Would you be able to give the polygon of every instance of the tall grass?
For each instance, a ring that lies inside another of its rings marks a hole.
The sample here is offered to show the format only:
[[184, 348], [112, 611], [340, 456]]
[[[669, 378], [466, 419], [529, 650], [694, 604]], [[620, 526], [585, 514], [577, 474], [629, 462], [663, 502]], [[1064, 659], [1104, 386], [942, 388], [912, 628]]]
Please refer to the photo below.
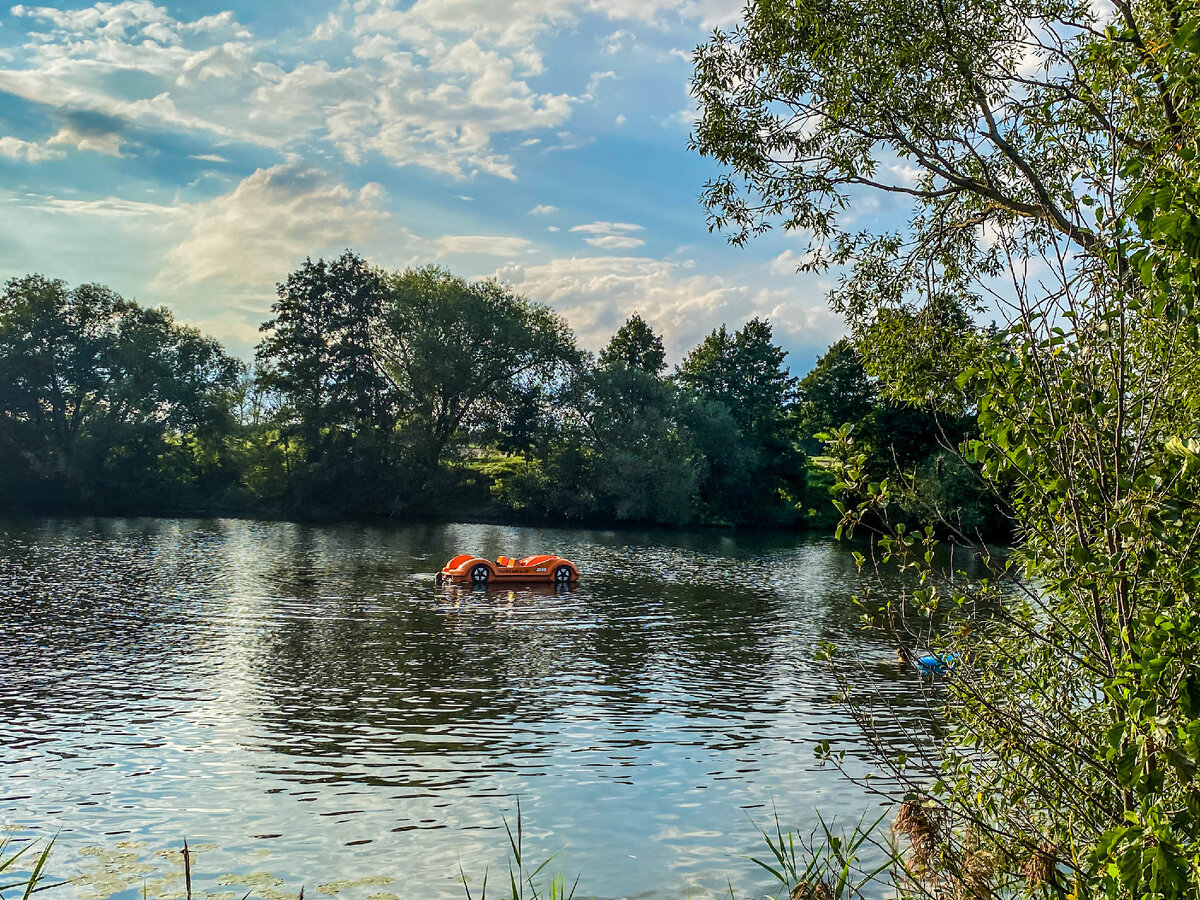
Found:
[[9, 877], [16, 877], [15, 881], [0, 885], [0, 898], [5, 897], [5, 891], [22, 890], [22, 900], [28, 900], [32, 894], [45, 888], [39, 887], [50, 852], [55, 842], [55, 838], [51, 838], [34, 863], [32, 870], [27, 875], [23, 872], [17, 877], [17, 864], [36, 845], [29, 842], [14, 852], [10, 849], [13, 841], [7, 838], [0, 841], [0, 880]]
[[[578, 875], [568, 891], [565, 875], [549, 873], [540, 884], [538, 878], [559, 854], [551, 854], [528, 873], [523, 841], [523, 821], [520, 803], [518, 798], [515, 833], [506, 816], [502, 816], [510, 847], [508, 888], [503, 900], [573, 900], [579, 880]], [[460, 865], [459, 874], [468, 900], [477, 900], [472, 894], [468, 880]], [[487, 900], [488, 873], [485, 869], [478, 900]]]
[[808, 838], [799, 838], [790, 830], [784, 833], [776, 811], [774, 815], [774, 832], [759, 828], [772, 856], [766, 861], [754, 857], [750, 860], [770, 873], [780, 884], [779, 895], [785, 895], [791, 900], [851, 900], [865, 896], [869, 887], [882, 885], [880, 876], [894, 867], [895, 853], [885, 852], [886, 860], [874, 868], [865, 863], [863, 855], [870, 848], [880, 848], [875, 836], [889, 811], [885, 811], [879, 818], [867, 825], [865, 815], [850, 832], [835, 833], [818, 811], [819, 825]]

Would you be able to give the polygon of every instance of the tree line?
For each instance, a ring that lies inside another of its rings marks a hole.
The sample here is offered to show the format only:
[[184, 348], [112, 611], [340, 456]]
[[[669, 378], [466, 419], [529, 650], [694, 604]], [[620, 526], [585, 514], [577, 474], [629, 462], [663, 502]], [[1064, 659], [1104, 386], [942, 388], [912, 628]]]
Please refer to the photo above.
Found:
[[510, 520], [800, 526], [834, 521], [820, 436], [849, 423], [879, 476], [903, 476], [912, 512], [947, 504], [967, 531], [992, 533], [1004, 523], [970, 487], [973, 476], [943, 454], [971, 429], [971, 416], [897, 404], [881, 395], [849, 342], [838, 342], [803, 380], [791, 376], [769, 322], [755, 317], [739, 329], [716, 328], [669, 373], [663, 341], [637, 313], [628, 318], [597, 356], [581, 350], [562, 316], [492, 280], [468, 281], [436, 266], [387, 272], [348, 250], [334, 260], [308, 260], [282, 282], [250, 366], [164, 309], [147, 309], [98, 285], [70, 286], [36, 274], [8, 281], [0, 301], [0, 504], [8, 508], [118, 512], [243, 511], [298, 517], [496, 517]]

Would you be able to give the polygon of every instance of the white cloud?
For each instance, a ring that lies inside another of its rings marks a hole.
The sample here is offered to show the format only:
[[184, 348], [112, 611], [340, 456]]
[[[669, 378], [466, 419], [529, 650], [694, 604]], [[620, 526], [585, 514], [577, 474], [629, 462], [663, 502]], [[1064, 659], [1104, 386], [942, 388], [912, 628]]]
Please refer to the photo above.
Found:
[[234, 11], [226, 10], [218, 13], [202, 17], [189, 23], [180, 23], [179, 29], [182, 33], [195, 32], [224, 32], [236, 38], [243, 39], [251, 37], [251, 33], [238, 23]]
[[676, 112], [661, 119], [659, 123], [665, 127], [683, 127], [689, 129], [693, 128], [700, 117], [699, 106], [694, 99], [688, 102], [686, 106]]
[[98, 130], [82, 130], [72, 125], [65, 125], [47, 141], [47, 145], [71, 147], [79, 151], [88, 151], [116, 157], [123, 157], [122, 148], [124, 141], [117, 132]]
[[[740, 0], [418, 0], [404, 8], [399, 0], [345, 0], [296, 45], [253, 34], [228, 10], [189, 20], [150, 0], [117, 0], [74, 9], [18, 5], [11, 12], [28, 21], [27, 42], [4, 50], [10, 61], [0, 68], [0, 90], [53, 109], [89, 111], [148, 128], [196, 132], [312, 156], [312, 141], [326, 142], [354, 165], [373, 154], [397, 165], [419, 166], [459, 178], [483, 173], [510, 180], [518, 176], [505, 135], [520, 136], [510, 143], [530, 146], [541, 138], [528, 133], [562, 128], [581, 99], [595, 98], [600, 82], [618, 75], [612, 69], [593, 73], [586, 87], [557, 92], [537, 88], [528, 78], [544, 72], [538, 43], [549, 31], [576, 28], [585, 16], [602, 16], [612, 22], [698, 23], [705, 27], [727, 21], [740, 8]], [[604, 50], [624, 48], [635, 36], [625, 27], [609, 33]], [[587, 146], [592, 135], [560, 136], [557, 151]], [[123, 153], [120, 145], [92, 136], [90, 150]]]
[[237, 79], [248, 73], [255, 49], [251, 45], [244, 43], [225, 42], [218, 45], [205, 48], [189, 54], [183, 61], [180, 73], [175, 80], [175, 84], [182, 87], [193, 85], [216, 79]]
[[528, 211], [528, 215], [547, 215], [557, 211], [557, 207], [547, 204], [539, 204]]
[[631, 233], [643, 230], [642, 226], [631, 223], [599, 221], [591, 223], [572, 227], [571, 232], [593, 235], [584, 239], [589, 245], [604, 249], [630, 249], [642, 246], [645, 242]]
[[597, 221], [592, 223], [574, 226], [569, 231], [574, 232], [605, 235], [621, 234], [643, 230], [643, 226], [632, 223]]
[[372, 237], [387, 216], [381, 205], [382, 188], [373, 182], [355, 191], [331, 179], [323, 170], [298, 162], [256, 170], [228, 194], [186, 208], [187, 234], [168, 253], [165, 265], [155, 282], [161, 287], [179, 280], [186, 284], [216, 279], [247, 285], [269, 284], [281, 278], [307, 255], [336, 251]]
[[496, 256], [510, 256], [518, 254], [531, 246], [529, 241], [518, 237], [485, 235], [443, 235], [433, 241], [438, 257], [454, 254], [470, 254]]
[[605, 345], [612, 334], [629, 315], [637, 310], [662, 336], [673, 358], [678, 360], [712, 330], [723, 323], [737, 328], [755, 315], [770, 319], [777, 339], [786, 345], [823, 348], [844, 334], [844, 325], [824, 302], [825, 285], [800, 283], [797, 279], [763, 279], [762, 273], [742, 272], [743, 277], [696, 274], [691, 260], [673, 261], [639, 257], [560, 258], [540, 265], [509, 265], [496, 270], [495, 276], [533, 299], [549, 303], [569, 320], [584, 346], [595, 350]]
[[770, 261], [769, 268], [773, 273], [781, 275], [791, 275], [796, 273], [799, 267], [813, 261], [814, 253], [810, 250], [799, 253], [791, 249], [787, 249]]
[[37, 199], [35, 206], [65, 214], [109, 218], [119, 217], [126, 218], [134, 216], [159, 218], [164, 223], [187, 214], [183, 207], [136, 201], [112, 197], [89, 200], [78, 200], [66, 198], [46, 197]]
[[363, 150], [373, 151], [397, 164], [415, 164], [461, 178], [484, 173], [508, 179], [517, 177], [510, 157], [492, 149], [496, 135], [558, 127], [570, 117], [574, 99], [566, 94], [536, 93], [515, 72], [519, 62], [511, 55], [467, 39], [451, 46], [440, 46], [424, 58], [420, 51], [391, 53], [358, 68], [330, 71], [325, 83], [310, 85], [285, 77], [273, 91], [273, 102], [284, 104], [289, 111], [325, 110], [327, 121], [316, 123], [349, 160], [354, 161]]
[[636, 39], [633, 33], [624, 29], [618, 29], [602, 40], [602, 52], [608, 55], [612, 55], [620, 52], [629, 43]]
[[335, 12], [331, 12], [324, 21], [317, 25], [310, 35], [310, 40], [317, 41], [325, 41], [331, 39], [343, 30], [343, 24], [339, 16]]
[[901, 184], [908, 187], [915, 187], [922, 173], [921, 169], [910, 164], [897, 163], [889, 166], [889, 170], [897, 181]]
[[212, 336], [228, 346], [252, 348], [264, 337], [260, 331], [260, 324], [268, 315], [265, 309], [252, 317], [243, 312], [225, 311], [219, 315], [209, 318], [192, 319], [188, 323], [198, 328], [205, 334]]
[[698, 19], [703, 30], [710, 31], [717, 26], [728, 26], [738, 22], [741, 18], [745, 5], [745, 0], [688, 0], [681, 5], [681, 13], [686, 17]]
[[641, 246], [645, 243], [642, 239], [626, 235], [604, 235], [585, 238], [585, 242], [589, 245], [605, 249], [629, 249]]
[[52, 149], [36, 142], [32, 142], [9, 136], [0, 137], [0, 156], [15, 160], [27, 162], [40, 162], [46, 160], [62, 158], [66, 155], [63, 151]]
[[635, 237], [631, 232], [641, 232], [643, 226], [629, 222], [594, 222], [571, 228], [572, 232], [594, 235], [582, 240], [595, 247], [599, 247], [603, 250], [631, 250], [635, 247], [640, 247], [647, 242]]
[[726, 303], [725, 289], [712, 280], [688, 276], [679, 264], [655, 259], [634, 257], [562, 258], [536, 266], [507, 266], [496, 271], [495, 276], [533, 299], [548, 303], [564, 315], [576, 331], [583, 346], [595, 349], [603, 346], [621, 323], [635, 310], [640, 311], [674, 349], [680, 350], [698, 334], [692, 323], [713, 318]]
[[82, 68], [70, 65], [71, 72], [36, 70], [0, 70], [0, 90], [31, 102], [57, 109], [73, 109], [96, 113], [118, 120], [185, 131], [205, 131], [224, 137], [231, 137], [253, 143], [272, 144], [272, 140], [249, 131], [238, 131], [216, 120], [181, 112], [167, 90], [135, 100], [128, 100], [105, 93], [98, 83], [89, 83]]
[[[32, 21], [34, 30], [14, 57], [18, 62], [0, 70], [0, 90], [54, 109], [83, 111], [146, 127], [211, 134], [224, 138], [307, 153], [311, 140], [328, 142], [353, 164], [372, 153], [397, 164], [422, 166], [460, 178], [485, 173], [508, 179], [516, 177], [512, 160], [496, 147], [496, 136], [557, 128], [569, 119], [575, 99], [567, 93], [536, 92], [523, 77], [542, 68], [529, 40], [556, 21], [567, 21], [569, 3], [517, 2], [512, 9], [479, 0], [420, 0], [409, 10], [396, 10], [387, 2], [361, 2], [335, 13], [314, 31], [308, 48], [281, 48], [258, 41], [228, 11], [190, 21], [175, 19], [165, 8], [143, 0], [122, 0], [73, 10], [19, 6], [13, 12]], [[354, 56], [321, 58], [314, 45], [343, 33], [354, 41]], [[111, 153], [115, 146], [90, 138], [95, 150]]]
[[584, 96], [585, 99], [591, 100], [595, 100], [600, 86], [604, 81], [617, 78], [617, 72], [608, 69], [607, 71], [595, 72], [591, 74]]
[[186, 22], [175, 20], [164, 8], [144, 0], [124, 0], [71, 10], [48, 7], [14, 7], [13, 13], [31, 19], [31, 31], [23, 47], [10, 49], [9, 60], [17, 64], [0, 71], [0, 90], [59, 111], [99, 114], [116, 120], [186, 131], [202, 130], [239, 139], [264, 141], [251, 130], [231, 128], [220, 101], [224, 97], [211, 91], [177, 91], [178, 83], [245, 74], [252, 47], [247, 40], [249, 36], [230, 12]]
[[567, 151], [579, 149], [590, 145], [595, 142], [596, 138], [594, 135], [583, 137], [573, 136], [568, 133], [560, 133], [558, 137], [562, 138], [562, 142], [556, 145], [545, 148], [542, 152], [547, 154], [562, 151]]
[[198, 154], [194, 155], [190, 155], [188, 158], [203, 161], [219, 163], [228, 163], [229, 159], [217, 154]]

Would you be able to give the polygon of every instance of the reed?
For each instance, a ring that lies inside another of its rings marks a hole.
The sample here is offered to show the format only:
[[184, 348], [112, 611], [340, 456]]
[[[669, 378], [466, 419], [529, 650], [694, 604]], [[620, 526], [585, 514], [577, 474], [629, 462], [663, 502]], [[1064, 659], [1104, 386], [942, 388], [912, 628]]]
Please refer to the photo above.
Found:
[[[32, 894], [56, 885], [40, 885], [48, 858], [56, 838], [51, 838], [37, 858], [28, 874], [23, 873], [12, 883], [0, 885], [0, 897], [6, 891], [20, 889], [22, 893], [22, 900], [28, 900]], [[17, 864], [36, 844], [29, 842], [15, 851], [11, 851], [12, 839], [0, 840], [0, 878], [7, 872], [18, 873]]]
[[868, 824], [865, 815], [850, 832], [836, 833], [818, 811], [818, 827], [806, 838], [798, 838], [793, 831], [783, 832], [777, 810], [774, 814], [774, 831], [759, 829], [772, 856], [767, 861], [752, 856], [751, 861], [770, 873], [780, 884], [779, 896], [785, 894], [791, 900], [848, 900], [864, 896], [869, 885], [878, 885], [880, 876], [894, 867], [894, 854], [886, 853], [886, 861], [875, 867], [865, 864], [863, 856], [867, 849], [880, 847], [875, 837], [887, 812]]
[[[546, 858], [531, 871], [527, 872], [523, 838], [523, 820], [519, 798], [517, 802], [515, 833], [506, 816], [502, 816], [510, 847], [508, 892], [503, 900], [573, 900], [579, 881], [578, 874], [568, 891], [565, 875], [548, 873], [542, 883], [537, 880], [558, 855], [557, 851]], [[476, 900], [471, 891], [468, 879], [460, 864], [459, 872], [467, 900]], [[485, 869], [478, 900], [487, 900], [488, 873]]]

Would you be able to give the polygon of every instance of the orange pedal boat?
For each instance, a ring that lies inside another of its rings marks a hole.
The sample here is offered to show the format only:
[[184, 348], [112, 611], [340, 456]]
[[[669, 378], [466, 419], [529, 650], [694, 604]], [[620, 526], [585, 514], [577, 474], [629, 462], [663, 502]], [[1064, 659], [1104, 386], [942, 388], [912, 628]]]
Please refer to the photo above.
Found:
[[436, 576], [437, 584], [449, 583], [473, 585], [487, 585], [493, 583], [533, 582], [569, 585], [579, 579], [579, 571], [573, 563], [559, 556], [542, 554], [529, 556], [519, 559], [501, 556], [494, 561], [469, 555], [459, 555], [446, 564]]

